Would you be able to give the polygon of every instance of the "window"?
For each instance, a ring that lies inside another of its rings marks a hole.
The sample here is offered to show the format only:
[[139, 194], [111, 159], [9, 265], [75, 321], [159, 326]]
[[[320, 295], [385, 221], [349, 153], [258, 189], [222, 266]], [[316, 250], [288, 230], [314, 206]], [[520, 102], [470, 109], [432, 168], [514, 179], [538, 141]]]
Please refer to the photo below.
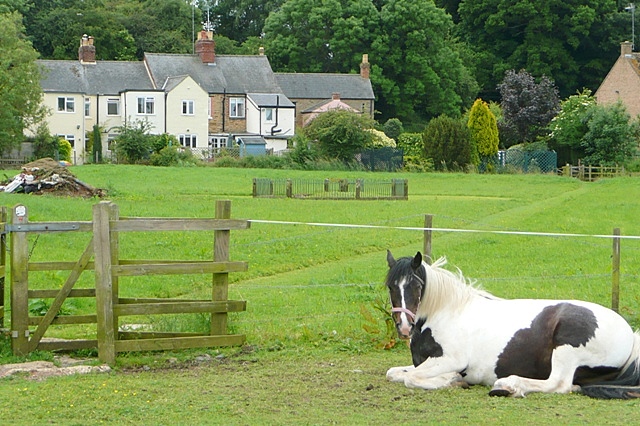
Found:
[[222, 148], [226, 146], [227, 138], [228, 137], [216, 137], [214, 136], [209, 138], [209, 146], [212, 148]]
[[266, 108], [264, 109], [265, 113], [265, 121], [268, 122], [273, 122], [273, 108]]
[[58, 134], [57, 136], [69, 142], [72, 148], [75, 147], [75, 136], [72, 134], [67, 135], [63, 134]]
[[180, 145], [186, 147], [191, 148], [195, 148], [197, 145], [197, 140], [196, 135], [185, 134], [181, 134], [180, 133], [179, 138]]
[[73, 97], [58, 97], [58, 104], [57, 108], [58, 112], [64, 112], [71, 113], [75, 112], [75, 101]]
[[150, 115], [154, 114], [154, 103], [155, 101], [153, 97], [137, 97], [137, 113], [139, 114]]
[[192, 100], [183, 100], [182, 103], [182, 114], [185, 115], [194, 115], [194, 101]]
[[89, 98], [85, 98], [84, 109], [84, 113], [85, 117], [90, 117], [90, 108], [91, 102]]
[[245, 109], [244, 102], [245, 104], [244, 98], [230, 98], [230, 118], [243, 118], [245, 115]]
[[107, 102], [107, 115], [114, 116], [120, 115], [119, 111], [120, 107], [120, 100], [118, 99], [108, 99]]

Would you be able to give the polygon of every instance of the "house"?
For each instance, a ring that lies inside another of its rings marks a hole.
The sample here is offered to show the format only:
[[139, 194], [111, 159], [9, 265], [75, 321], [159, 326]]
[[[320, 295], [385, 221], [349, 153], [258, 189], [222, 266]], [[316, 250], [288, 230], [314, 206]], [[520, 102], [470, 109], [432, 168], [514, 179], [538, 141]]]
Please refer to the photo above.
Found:
[[81, 164], [86, 160], [85, 137], [95, 124], [99, 124], [105, 133], [105, 141], [116, 136], [116, 129], [124, 124], [123, 117], [151, 120], [152, 126], [157, 129], [164, 129], [164, 116], [156, 113], [164, 110], [164, 97], [162, 91], [155, 89], [142, 62], [107, 61], [96, 61], [92, 37], [83, 36], [79, 50], [79, 61], [59, 60], [38, 60], [44, 71], [41, 83], [44, 92], [43, 101], [51, 112], [48, 121], [49, 131], [67, 140], [73, 148], [72, 157], [73, 164]]
[[104, 155], [110, 155], [112, 141], [122, 126], [144, 122], [152, 134], [168, 133], [175, 136], [181, 145], [206, 159], [223, 148], [241, 147], [246, 154], [274, 152], [286, 149], [288, 139], [292, 137], [309, 108], [317, 107], [338, 92], [342, 95], [341, 101], [355, 109], [372, 115], [374, 98], [368, 75], [369, 63], [364, 59], [361, 74], [275, 74], [261, 48], [259, 55], [216, 55], [212, 32], [201, 31], [194, 46], [195, 54], [145, 53], [143, 61], [97, 61], [93, 37], [82, 36], [77, 60], [39, 60], [43, 70], [42, 85], [45, 103], [51, 111], [48, 121], [50, 131], [68, 140], [73, 147], [72, 160], [74, 164], [84, 164], [91, 155], [87, 148], [87, 136], [97, 124], [102, 131]]
[[341, 103], [373, 118], [375, 97], [370, 80], [370, 65], [367, 54], [364, 54], [360, 66], [360, 74], [303, 73], [276, 73], [276, 78], [285, 95], [296, 105], [296, 126], [302, 128], [312, 111], [332, 101], [338, 93]]
[[633, 53], [633, 46], [631, 42], [626, 41], [621, 44], [621, 54], [597, 90], [594, 96], [599, 104], [611, 104], [621, 101], [625, 106], [629, 114], [633, 117], [640, 115], [640, 53]]
[[339, 93], [334, 93], [331, 99], [320, 103], [301, 112], [302, 118], [302, 126], [306, 126], [315, 118], [320, 114], [332, 110], [338, 109], [345, 110], [357, 113], [362, 113], [362, 111], [356, 109], [341, 100]]

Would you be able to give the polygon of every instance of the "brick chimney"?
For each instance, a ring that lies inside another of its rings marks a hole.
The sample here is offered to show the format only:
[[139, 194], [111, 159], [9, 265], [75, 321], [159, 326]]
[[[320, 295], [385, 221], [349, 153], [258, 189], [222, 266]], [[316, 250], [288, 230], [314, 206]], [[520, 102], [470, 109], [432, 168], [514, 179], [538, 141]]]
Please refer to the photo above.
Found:
[[215, 63], [215, 42], [213, 39], [213, 32], [203, 30], [198, 33], [198, 39], [195, 44], [195, 53], [198, 54], [203, 63]]
[[360, 75], [362, 78], [369, 79], [370, 77], [370, 65], [368, 61], [368, 54], [363, 54], [362, 58], [362, 62], [360, 65]]
[[259, 49], [259, 54], [260, 56], [264, 56], [265, 52], [265, 51], [264, 47], [260, 46]]
[[340, 93], [335, 92], [333, 93], [332, 94], [332, 100], [340, 100]]
[[81, 64], [96, 64], [96, 49], [93, 44], [94, 40], [93, 37], [88, 36], [84, 34], [81, 39], [80, 46], [78, 52], [79, 60]]
[[631, 55], [632, 53], [633, 45], [631, 42], [627, 41], [621, 43], [621, 56]]

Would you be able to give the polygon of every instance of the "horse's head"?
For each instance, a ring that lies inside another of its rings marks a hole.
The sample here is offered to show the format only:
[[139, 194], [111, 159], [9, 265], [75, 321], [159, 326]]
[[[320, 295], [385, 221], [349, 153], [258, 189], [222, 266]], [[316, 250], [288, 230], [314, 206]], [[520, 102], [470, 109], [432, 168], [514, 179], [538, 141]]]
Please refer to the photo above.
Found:
[[426, 278], [424, 268], [422, 268], [422, 256], [419, 251], [414, 258], [405, 257], [395, 260], [390, 251], [387, 251], [387, 261], [390, 268], [388, 272], [385, 284], [389, 290], [392, 308], [391, 312], [395, 323], [399, 339], [409, 339], [415, 322], [415, 318], [417, 310], [424, 292]]

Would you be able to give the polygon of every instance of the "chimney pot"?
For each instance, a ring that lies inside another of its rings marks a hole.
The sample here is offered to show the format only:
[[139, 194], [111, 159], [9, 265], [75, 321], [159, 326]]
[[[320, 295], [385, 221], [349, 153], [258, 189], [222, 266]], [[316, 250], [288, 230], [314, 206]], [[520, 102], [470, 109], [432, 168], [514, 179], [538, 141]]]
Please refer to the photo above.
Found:
[[84, 34], [81, 39], [80, 48], [79, 46], [78, 55], [80, 63], [85, 64], [96, 64], [96, 48], [93, 44], [93, 37], [88, 36]]
[[203, 63], [215, 63], [215, 42], [213, 39], [213, 32], [201, 30], [198, 35], [198, 39], [195, 44], [195, 53], [199, 55], [200, 58]]

